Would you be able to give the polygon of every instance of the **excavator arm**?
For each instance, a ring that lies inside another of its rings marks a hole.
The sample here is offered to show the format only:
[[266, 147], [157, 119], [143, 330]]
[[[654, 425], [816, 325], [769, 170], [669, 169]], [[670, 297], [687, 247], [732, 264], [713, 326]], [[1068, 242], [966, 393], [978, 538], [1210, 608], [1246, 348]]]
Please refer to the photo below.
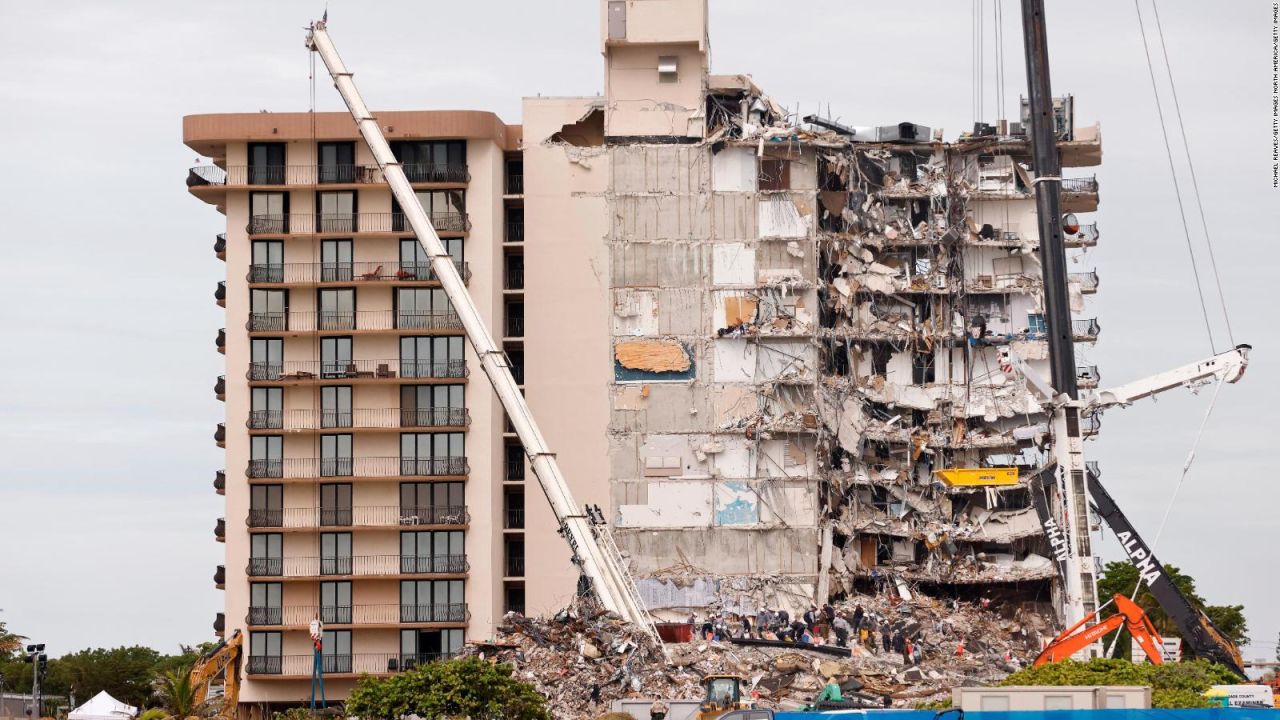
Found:
[[1124, 626], [1130, 631], [1134, 641], [1138, 643], [1153, 664], [1163, 664], [1163, 657], [1161, 651], [1163, 641], [1141, 607], [1122, 595], [1116, 595], [1113, 599], [1119, 611], [1105, 620], [1092, 625], [1087, 624], [1096, 620], [1098, 613], [1092, 613], [1061, 633], [1039, 655], [1033, 663], [1037, 666], [1066, 659], [1110, 633]]
[[230, 718], [234, 717], [238, 701], [239, 675], [239, 661], [243, 639], [242, 635], [238, 629], [227, 639], [200, 658], [192, 668], [189, 678], [193, 687], [194, 699], [193, 706], [198, 707], [207, 702], [211, 682], [220, 675], [223, 677], [223, 697], [219, 717]]

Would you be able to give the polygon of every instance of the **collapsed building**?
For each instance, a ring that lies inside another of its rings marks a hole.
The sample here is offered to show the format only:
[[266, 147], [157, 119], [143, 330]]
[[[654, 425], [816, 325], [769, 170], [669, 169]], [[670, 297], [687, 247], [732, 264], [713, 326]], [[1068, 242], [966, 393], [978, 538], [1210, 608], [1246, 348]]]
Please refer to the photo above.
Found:
[[[590, 501], [609, 506], [614, 535], [651, 610], [670, 619], [713, 610], [753, 613], [762, 606], [797, 608], [876, 583], [955, 594], [1005, 593], [1049, 602], [1055, 571], [1026, 483], [1045, 462], [1046, 415], [1013, 367], [1013, 356], [1044, 373], [1048, 365], [1036, 215], [1025, 122], [981, 125], [948, 143], [933, 129], [911, 123], [859, 128], [789, 115], [747, 76], [708, 74], [704, 2], [661, 1], [604, 4], [605, 97], [525, 99], [525, 150], [526, 212], [591, 217], [562, 249], [525, 259], [534, 275], [540, 260], [558, 281], [582, 282], [608, 303], [609, 317], [571, 310], [557, 320], [590, 337], [580, 350], [599, 353], [598, 322], [607, 320], [613, 371], [608, 380], [608, 437], [594, 440], [579, 426], [570, 443], [599, 453], [567, 474], [610, 477], [607, 498], [598, 484], [581, 489]], [[1097, 181], [1082, 177], [1063, 180], [1064, 229], [1078, 272], [1070, 274], [1072, 307], [1082, 318], [1099, 281], [1080, 255], [1099, 240], [1096, 227], [1075, 218], [1098, 208]], [[1074, 128], [1071, 97], [1057, 101], [1060, 146], [1064, 168], [1096, 166], [1101, 158], [1099, 127]], [[572, 354], [528, 338], [526, 355], [531, 378], [553, 370], [538, 359]], [[1076, 342], [1092, 343], [1100, 330], [1095, 319], [1074, 320]], [[1097, 381], [1096, 367], [1079, 368], [1083, 387]], [[529, 392], [535, 414], [551, 403]], [[569, 252], [588, 259], [576, 276]], [[1085, 433], [1097, 432], [1097, 418], [1087, 418]], [[551, 434], [562, 421], [552, 409]]]

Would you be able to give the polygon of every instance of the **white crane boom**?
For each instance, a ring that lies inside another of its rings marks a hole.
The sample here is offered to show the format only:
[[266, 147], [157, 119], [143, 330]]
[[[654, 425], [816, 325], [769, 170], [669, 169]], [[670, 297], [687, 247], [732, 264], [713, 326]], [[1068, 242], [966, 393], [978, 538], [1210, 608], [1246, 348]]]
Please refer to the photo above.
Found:
[[1216, 379], [1231, 383], [1238, 381], [1243, 375], [1248, 365], [1248, 353], [1252, 349], [1250, 345], [1242, 344], [1230, 350], [1208, 358], [1113, 388], [1100, 390], [1084, 397], [1085, 406], [1103, 409], [1123, 405], [1170, 390], [1208, 380]]
[[325, 20], [312, 23], [307, 38], [307, 47], [320, 55], [408, 222], [429, 257], [433, 271], [459, 317], [481, 365], [523, 445], [525, 453], [578, 564], [604, 608], [614, 612], [660, 643], [655, 627], [611, 537], [607, 525], [594, 523], [578, 506], [511, 373], [505, 353], [498, 347], [474, 304], [453, 261], [438, 236], [373, 115], [368, 110], [328, 34]]

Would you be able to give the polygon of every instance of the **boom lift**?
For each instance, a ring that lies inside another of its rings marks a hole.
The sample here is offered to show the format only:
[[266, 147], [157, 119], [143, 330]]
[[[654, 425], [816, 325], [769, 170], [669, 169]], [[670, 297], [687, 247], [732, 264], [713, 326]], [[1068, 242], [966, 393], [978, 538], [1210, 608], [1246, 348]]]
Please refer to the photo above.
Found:
[[239, 661], [241, 654], [243, 637], [240, 631], [236, 629], [230, 638], [220, 643], [198, 660], [192, 668], [189, 675], [193, 690], [193, 708], [198, 708], [208, 700], [212, 682], [221, 675], [223, 679], [221, 705], [215, 717], [230, 720], [235, 718], [237, 713], [239, 680]]
[[[1058, 604], [1069, 627], [1087, 626], [1098, 613], [1096, 565], [1089, 525], [1088, 500], [1107, 520], [1162, 607], [1177, 623], [1192, 651], [1222, 662], [1243, 676], [1238, 650], [1192, 607], [1172, 583], [1084, 461], [1081, 414], [1121, 405], [1174, 388], [1211, 380], [1234, 382], [1242, 376], [1248, 360], [1248, 345], [1108, 391], [1081, 397], [1077, 386], [1073, 328], [1070, 311], [1061, 210], [1061, 163], [1056, 141], [1043, 0], [1021, 0], [1030, 112], [1030, 133], [1044, 291], [1050, 373], [1049, 384], [1022, 368], [1029, 385], [1039, 393], [1051, 417], [1050, 463], [1030, 483], [1034, 504], [1054, 551], [1063, 583]], [[1075, 650], [1097, 656], [1100, 648], [1090, 641]]]
[[[1040, 653], [1034, 662], [1035, 666], [1070, 658], [1075, 653], [1099, 640], [1107, 634], [1124, 626], [1128, 628], [1134, 641], [1138, 643], [1153, 664], [1163, 664], [1163, 657], [1161, 651], [1163, 640], [1141, 607], [1124, 596], [1117, 594], [1113, 599], [1117, 607], [1118, 613], [1101, 622], [1096, 622], [1099, 610], [1064, 631]], [[1096, 623], [1086, 627], [1091, 622]]]
[[640, 629], [661, 647], [661, 640], [604, 522], [579, 509], [557, 463], [510, 371], [509, 359], [494, 340], [467, 291], [461, 277], [414, 192], [400, 164], [392, 152], [375, 117], [368, 110], [327, 32], [325, 18], [311, 24], [305, 41], [308, 48], [319, 54], [413, 231], [429, 257], [433, 271], [455, 310], [483, 369], [517, 433], [532, 468], [571, 549], [573, 560], [604, 607]]

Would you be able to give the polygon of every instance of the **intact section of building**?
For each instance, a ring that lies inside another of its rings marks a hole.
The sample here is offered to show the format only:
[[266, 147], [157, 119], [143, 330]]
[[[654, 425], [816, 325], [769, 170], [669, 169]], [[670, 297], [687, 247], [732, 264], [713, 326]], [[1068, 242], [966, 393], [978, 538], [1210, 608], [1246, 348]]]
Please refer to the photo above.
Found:
[[[602, 0], [600, 29], [606, 93], [598, 97], [527, 97], [520, 127], [483, 112], [384, 112], [377, 117], [511, 365], [579, 503], [601, 507], [647, 604], [659, 617], [808, 605], [857, 587], [990, 594], [1048, 602], [1056, 597], [1055, 571], [1028, 493], [1028, 478], [1046, 462], [1047, 418], [1014, 369], [1016, 358], [1046, 372], [1043, 303], [1028, 141], [1017, 124], [977, 128], [952, 142], [914, 123], [858, 128], [789, 116], [747, 76], [709, 73], [706, 0]], [[467, 641], [488, 639], [505, 611], [554, 614], [579, 591], [578, 572], [513, 433], [462, 335], [461, 326], [350, 118], [341, 112], [193, 115], [184, 120], [184, 142], [215, 162], [190, 171], [189, 189], [228, 218], [214, 248], [229, 272], [215, 294], [229, 316], [217, 340], [228, 367], [214, 388], [228, 411], [215, 436], [228, 456], [214, 483], [228, 505], [217, 532], [228, 552], [214, 579], [227, 595], [218, 631], [246, 633], [244, 703], [290, 703], [305, 697], [312, 666], [308, 622], [325, 622], [324, 665], [330, 697], [343, 698], [359, 673], [388, 674], [456, 652]], [[1099, 335], [1085, 300], [1099, 285], [1085, 254], [1096, 242], [1097, 182], [1078, 176], [1063, 182], [1076, 339], [1084, 349]], [[1067, 171], [1101, 162], [1098, 128], [1072, 129], [1071, 102], [1063, 102], [1059, 136]], [[1097, 368], [1081, 364], [1081, 385], [1097, 383]]]
[[[323, 663], [330, 695], [343, 698], [358, 675], [388, 673], [458, 652], [473, 626], [488, 630], [507, 609], [523, 610], [519, 584], [503, 578], [522, 575], [520, 543], [504, 529], [520, 527], [522, 460], [512, 465], [499, 406], [486, 382], [472, 383], [475, 362], [457, 318], [349, 116], [339, 114], [275, 113], [196, 115], [184, 119], [184, 142], [217, 164], [191, 170], [190, 191], [226, 214], [226, 230], [216, 238], [215, 251], [228, 270], [216, 293], [228, 316], [217, 344], [228, 360], [215, 392], [226, 402], [226, 423], [217, 430], [227, 463], [214, 482], [227, 504], [217, 537], [227, 545], [227, 560], [214, 579], [227, 593], [218, 633], [243, 632], [246, 651], [242, 703], [294, 702], [306, 694], [313, 666], [309, 622], [324, 621]], [[518, 155], [520, 129], [484, 112], [390, 112], [379, 115], [386, 134], [488, 322], [518, 337], [519, 265]]]

